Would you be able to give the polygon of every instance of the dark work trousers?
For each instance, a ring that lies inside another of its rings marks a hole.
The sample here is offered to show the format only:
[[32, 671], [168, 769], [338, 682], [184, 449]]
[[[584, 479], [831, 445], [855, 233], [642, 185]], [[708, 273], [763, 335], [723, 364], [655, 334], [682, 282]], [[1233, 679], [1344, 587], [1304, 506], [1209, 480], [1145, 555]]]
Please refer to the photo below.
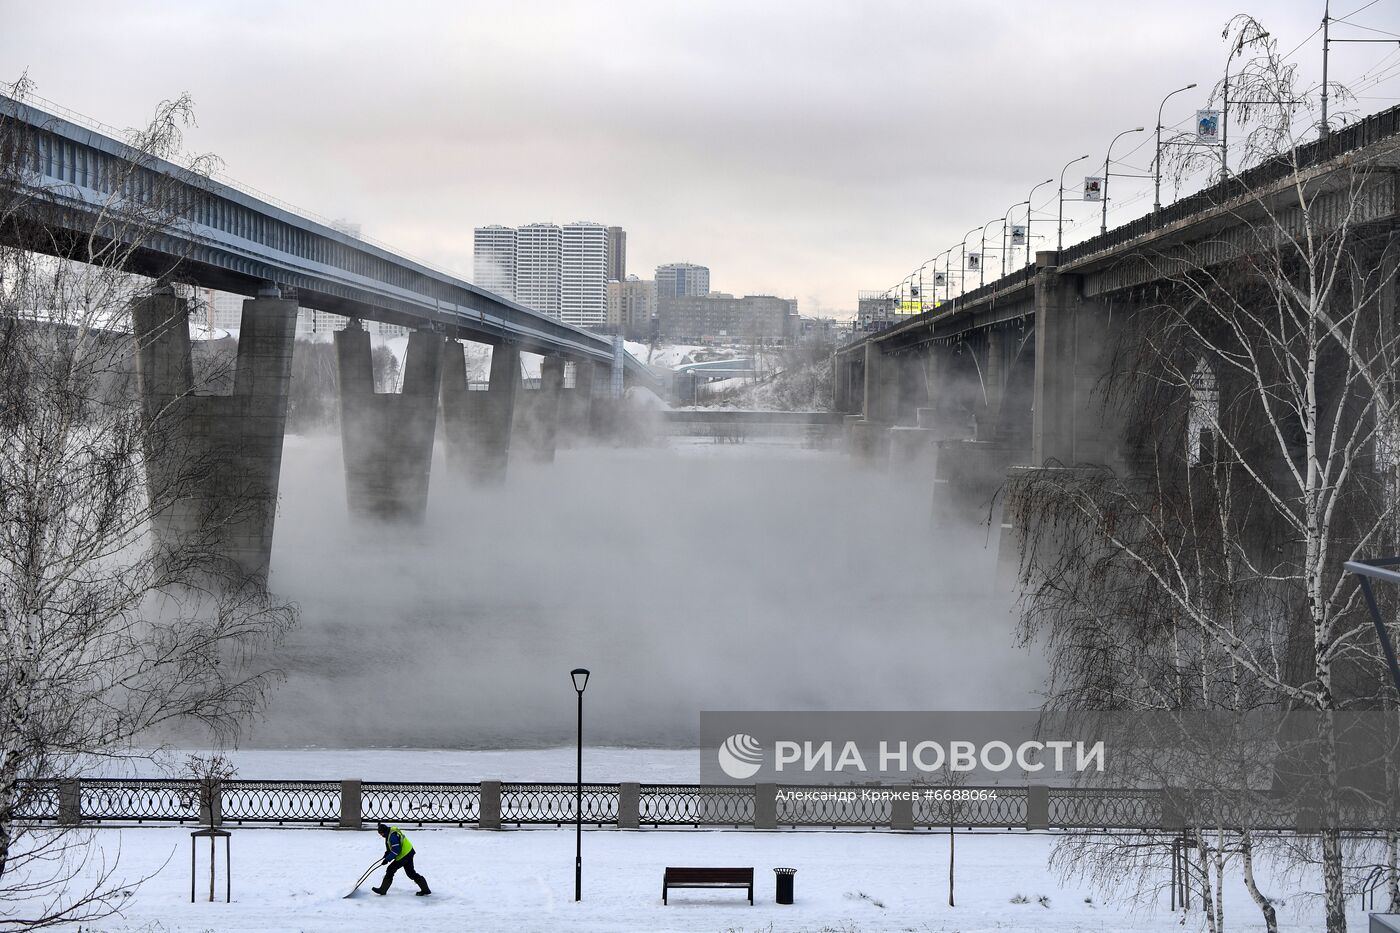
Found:
[[421, 890], [427, 889], [426, 880], [414, 870], [414, 859], [415, 851], [411, 851], [404, 857], [389, 864], [381, 886], [384, 890], [388, 890], [392, 883], [396, 872], [402, 867], [408, 878], [416, 883]]

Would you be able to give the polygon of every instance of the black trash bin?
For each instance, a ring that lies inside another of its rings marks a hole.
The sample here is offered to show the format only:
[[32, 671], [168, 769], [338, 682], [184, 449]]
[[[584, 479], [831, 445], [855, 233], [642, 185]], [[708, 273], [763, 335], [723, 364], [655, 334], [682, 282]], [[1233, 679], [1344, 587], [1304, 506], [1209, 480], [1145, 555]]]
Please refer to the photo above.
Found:
[[792, 905], [794, 901], [794, 876], [797, 869], [789, 868], [775, 868], [776, 882], [776, 903], [784, 905]]

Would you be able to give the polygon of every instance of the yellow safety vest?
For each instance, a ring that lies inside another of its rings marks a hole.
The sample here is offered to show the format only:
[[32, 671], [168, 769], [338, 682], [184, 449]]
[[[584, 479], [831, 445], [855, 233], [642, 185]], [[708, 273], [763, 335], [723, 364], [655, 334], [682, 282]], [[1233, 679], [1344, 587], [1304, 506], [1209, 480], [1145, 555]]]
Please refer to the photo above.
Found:
[[398, 834], [400, 841], [400, 851], [396, 853], [389, 850], [395, 861], [402, 859], [413, 851], [413, 845], [405, 833], [395, 826], [390, 826], [390, 832], [388, 837], [386, 837], [386, 849], [388, 849], [390, 841], [395, 834]]

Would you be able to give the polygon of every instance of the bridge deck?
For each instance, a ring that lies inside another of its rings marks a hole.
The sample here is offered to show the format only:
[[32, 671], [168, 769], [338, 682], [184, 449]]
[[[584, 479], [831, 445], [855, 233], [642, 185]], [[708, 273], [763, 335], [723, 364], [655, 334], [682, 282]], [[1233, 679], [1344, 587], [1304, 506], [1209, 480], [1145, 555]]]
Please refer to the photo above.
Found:
[[[122, 199], [156, 191], [183, 208], [162, 235], [143, 241], [132, 262], [132, 271], [253, 296], [265, 281], [295, 288], [299, 305], [342, 315], [417, 327], [434, 326], [446, 335], [488, 343], [513, 342], [523, 350], [607, 363], [614, 357], [610, 340], [532, 310], [472, 284], [134, 148], [119, 140], [0, 94], [0, 122], [25, 132], [20, 180], [29, 218], [50, 230], [86, 236], [104, 208]], [[649, 370], [629, 355], [624, 360], [630, 376], [656, 387]]]
[[[1328, 139], [1305, 144], [1289, 156], [1280, 156], [1166, 206], [1157, 216], [1147, 215], [1062, 250], [1058, 258], [1060, 270], [1093, 276], [1092, 291], [1097, 294], [1154, 280], [1151, 264], [1136, 258], [1149, 251], [1163, 253], [1206, 230], [1214, 234], [1247, 213], [1255, 202], [1287, 198], [1296, 184], [1316, 185], [1321, 191], [1338, 184], [1328, 178], [1340, 169], [1363, 163], [1382, 174], [1356, 201], [1348, 219], [1353, 225], [1394, 217], [1400, 210], [1400, 185], [1394, 175], [1400, 168], [1400, 107], [1393, 107], [1332, 133]], [[841, 355], [860, 351], [872, 340], [891, 350], [941, 337], [977, 329], [1017, 316], [1034, 314], [1035, 265], [1028, 265], [937, 307], [852, 339], [837, 351]]]

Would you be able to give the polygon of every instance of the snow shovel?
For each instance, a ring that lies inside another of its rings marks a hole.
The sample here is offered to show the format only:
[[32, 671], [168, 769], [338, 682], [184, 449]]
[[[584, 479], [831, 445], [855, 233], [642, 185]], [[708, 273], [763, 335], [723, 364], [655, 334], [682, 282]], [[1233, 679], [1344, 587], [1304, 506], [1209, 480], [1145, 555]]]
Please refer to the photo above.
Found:
[[347, 898], [353, 897], [357, 893], [363, 882], [369, 878], [369, 876], [382, 866], [382, 860], [376, 860], [361, 876], [350, 893], [344, 896]]

